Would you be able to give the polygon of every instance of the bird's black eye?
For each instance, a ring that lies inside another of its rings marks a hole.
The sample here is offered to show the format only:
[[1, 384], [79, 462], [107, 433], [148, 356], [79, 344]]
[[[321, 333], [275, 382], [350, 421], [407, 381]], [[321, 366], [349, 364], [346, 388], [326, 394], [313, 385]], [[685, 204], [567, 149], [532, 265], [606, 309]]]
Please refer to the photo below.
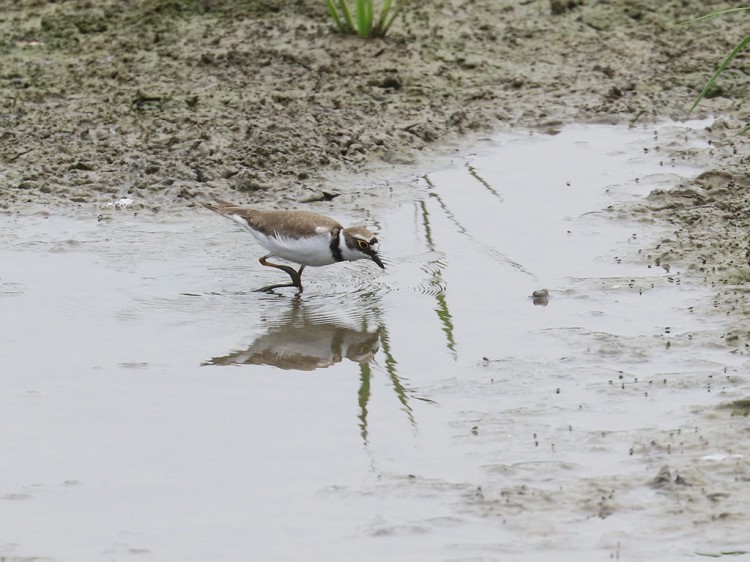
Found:
[[367, 241], [359, 239], [357, 242], [358, 243], [358, 247], [362, 250], [366, 250], [369, 246], [369, 244]]

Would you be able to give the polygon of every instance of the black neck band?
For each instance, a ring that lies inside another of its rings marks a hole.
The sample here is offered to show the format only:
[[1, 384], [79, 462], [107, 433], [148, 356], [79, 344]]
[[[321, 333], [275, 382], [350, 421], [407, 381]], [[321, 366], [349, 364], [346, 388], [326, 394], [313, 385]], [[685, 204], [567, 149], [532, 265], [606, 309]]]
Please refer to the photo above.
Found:
[[335, 229], [332, 233], [330, 245], [329, 245], [331, 253], [336, 262], [344, 261], [339, 243], [340, 239], [340, 229]]

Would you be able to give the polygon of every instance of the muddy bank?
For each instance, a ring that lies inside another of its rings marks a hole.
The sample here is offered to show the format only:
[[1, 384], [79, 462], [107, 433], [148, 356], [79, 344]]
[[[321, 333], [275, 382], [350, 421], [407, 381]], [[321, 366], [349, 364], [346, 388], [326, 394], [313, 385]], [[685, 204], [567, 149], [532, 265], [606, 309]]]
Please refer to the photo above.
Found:
[[[492, 0], [440, 0], [406, 9], [385, 40], [366, 41], [333, 33], [322, 0], [161, 2], [146, 0], [125, 4], [114, 2], [15, 0], [0, 13], [2, 67], [0, 71], [1, 207], [15, 211], [32, 202], [63, 206], [105, 202], [127, 195], [146, 207], [164, 208], [208, 192], [268, 202], [284, 198], [299, 200], [337, 189], [325, 180], [333, 172], [360, 172], [410, 163], [453, 140], [510, 128], [556, 128], [565, 123], [594, 121], [647, 123], [668, 118], [680, 119], [718, 61], [744, 36], [741, 14], [667, 31], [664, 26], [706, 12], [706, 2], [669, 2], [654, 4], [631, 1], [515, 2]], [[739, 101], [749, 82], [739, 60], [700, 109], [741, 119], [747, 116]], [[713, 154], [690, 155], [702, 164], [745, 176], [745, 167], [732, 151], [739, 142], [742, 153], [745, 139], [734, 136], [741, 120], [707, 132], [720, 148]]]
[[[713, 7], [697, 1], [653, 3], [631, 1], [516, 2], [492, 0], [442, 0], [408, 7], [385, 40], [366, 41], [333, 33], [323, 1], [194, 0], [190, 2], [114, 2], [14, 0], [0, 12], [2, 66], [0, 76], [0, 207], [15, 212], [36, 208], [100, 207], [124, 196], [134, 200], [133, 209], [173, 210], [193, 205], [193, 198], [212, 194], [269, 205], [288, 205], [333, 196], [354, 188], [330, 178], [364, 178], [371, 186], [386, 170], [407, 171], [415, 161], [445, 152], [453, 142], [467, 142], [495, 131], [526, 127], [551, 132], [571, 122], [624, 122], [636, 125], [686, 117], [686, 111], [716, 64], [744, 37], [742, 13], [675, 29], [665, 29], [669, 24], [694, 17]], [[697, 113], [723, 116], [704, 132], [713, 149], [695, 149], [674, 141], [659, 147], [666, 161], [687, 162], [709, 170], [705, 177], [675, 193], [658, 193], [636, 211], [643, 220], [663, 219], [675, 222], [676, 236], [654, 251], [656, 258], [680, 262], [718, 284], [735, 284], [748, 278], [746, 136], [736, 135], [750, 115], [741, 102], [748, 86], [747, 63], [741, 59], [732, 64]]]

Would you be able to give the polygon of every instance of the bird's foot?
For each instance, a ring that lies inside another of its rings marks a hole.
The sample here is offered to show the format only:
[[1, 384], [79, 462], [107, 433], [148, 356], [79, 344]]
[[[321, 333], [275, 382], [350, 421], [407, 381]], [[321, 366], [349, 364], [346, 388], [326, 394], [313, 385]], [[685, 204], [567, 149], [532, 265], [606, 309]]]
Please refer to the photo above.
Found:
[[271, 292], [275, 289], [279, 288], [292, 287], [298, 287], [298, 293], [303, 293], [303, 288], [301, 284], [289, 283], [284, 283], [282, 284], [277, 284], [271, 285], [254, 290], [253, 292]]
[[276, 268], [282, 270], [288, 274], [291, 279], [291, 283], [270, 285], [256, 290], [256, 292], [269, 292], [276, 288], [289, 287], [298, 287], [298, 293], [302, 293], [303, 289], [301, 281], [301, 274], [305, 267], [304, 265], [297, 270], [287, 265], [275, 264], [267, 261], [268, 256], [263, 256], [259, 261], [262, 265]]

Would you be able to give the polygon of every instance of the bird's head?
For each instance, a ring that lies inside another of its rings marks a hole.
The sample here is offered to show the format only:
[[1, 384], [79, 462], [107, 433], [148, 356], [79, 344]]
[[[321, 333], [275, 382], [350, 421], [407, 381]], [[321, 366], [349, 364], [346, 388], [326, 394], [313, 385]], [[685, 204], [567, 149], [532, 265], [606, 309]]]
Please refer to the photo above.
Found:
[[368, 258], [375, 262], [380, 268], [385, 269], [385, 267], [378, 255], [378, 240], [371, 232], [363, 227], [356, 226], [343, 229], [342, 232], [344, 243], [341, 248], [341, 254], [344, 260], [351, 261]]

